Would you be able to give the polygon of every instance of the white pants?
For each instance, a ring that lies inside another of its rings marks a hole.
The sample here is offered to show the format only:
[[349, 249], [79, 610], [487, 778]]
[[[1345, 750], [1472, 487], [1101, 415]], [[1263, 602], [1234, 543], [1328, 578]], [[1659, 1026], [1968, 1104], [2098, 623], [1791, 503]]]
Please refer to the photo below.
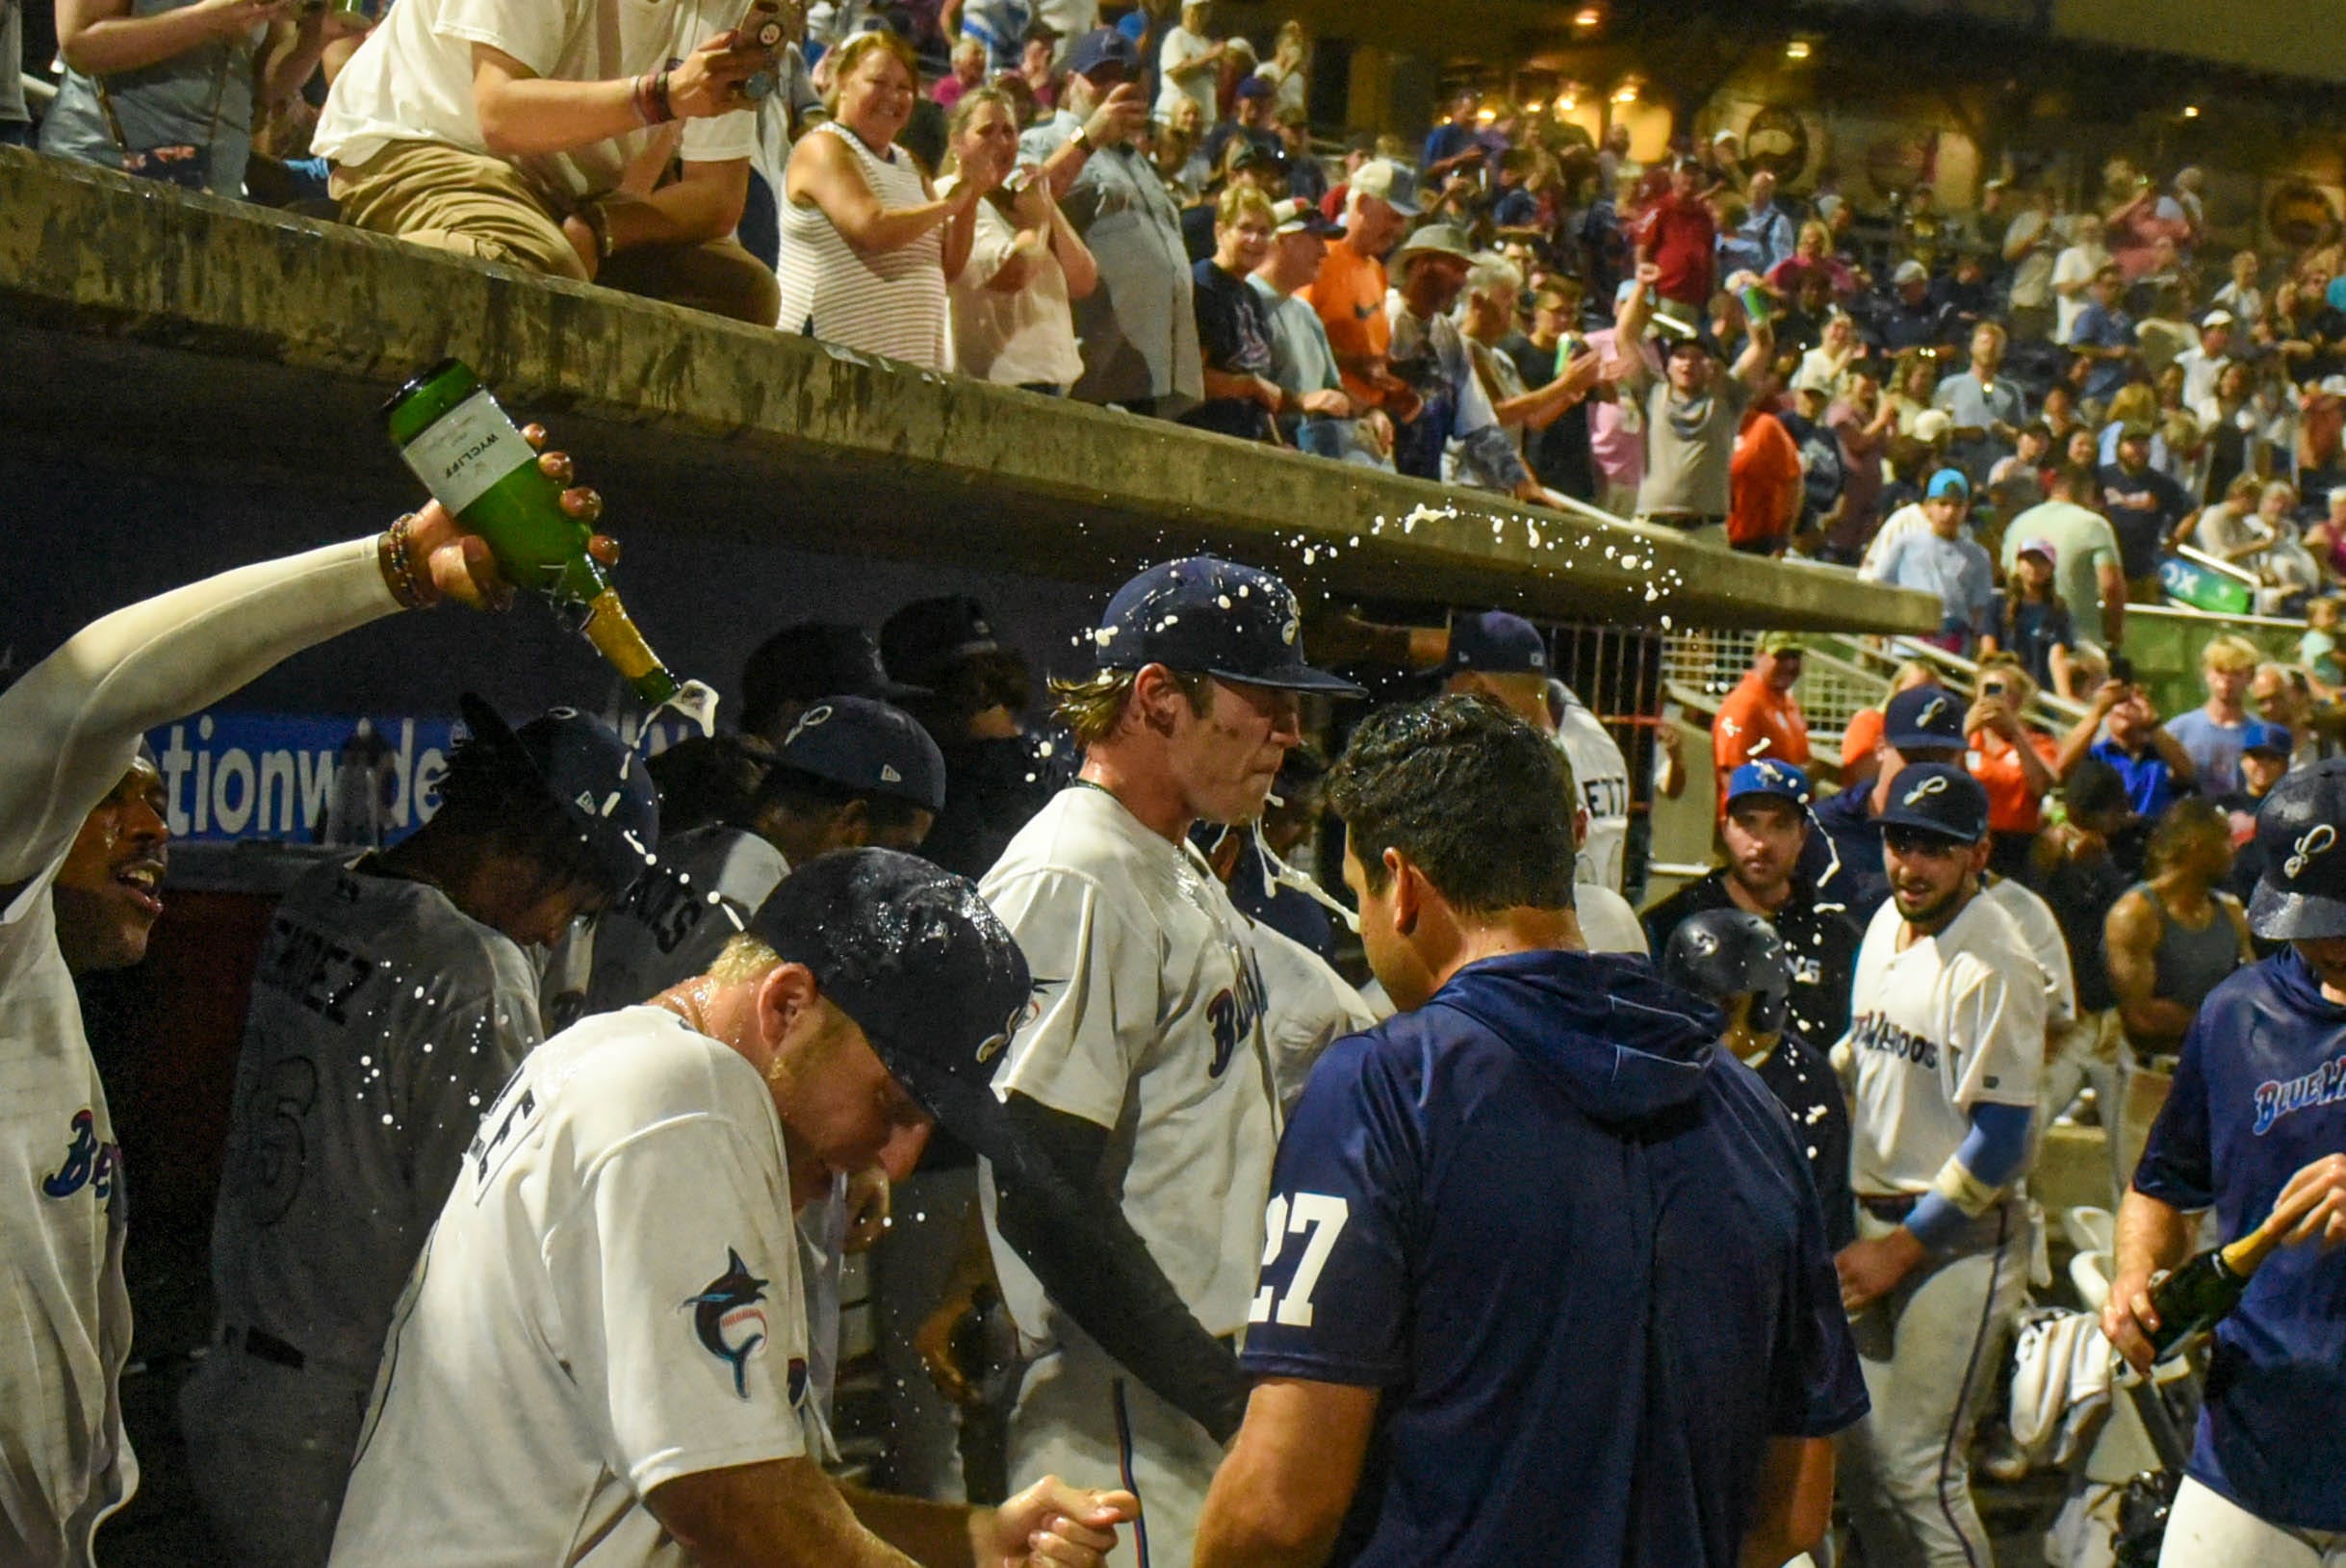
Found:
[[2159, 1560], [2160, 1568], [2346, 1568], [2346, 1531], [2299, 1530], [2268, 1523], [2187, 1476], [2181, 1482], [2170, 1518]]
[[[1842, 1496], [1871, 1568], [1989, 1568], [1995, 1558], [1970, 1491], [1968, 1449], [1978, 1411], [2001, 1367], [2003, 1342], [2024, 1295], [2032, 1228], [2021, 1204], [2007, 1202], [1972, 1223], [1951, 1256], [1922, 1266], [1851, 1322], [1871, 1412], [1838, 1440]], [[1860, 1210], [1860, 1235], [1869, 1240], [1889, 1234], [1895, 1226]]]
[[1153, 1394], [1088, 1340], [1078, 1336], [1035, 1363], [1026, 1375], [1011, 1427], [1010, 1483], [1014, 1493], [1051, 1474], [1078, 1486], [1121, 1486], [1138, 1495], [1143, 1508], [1138, 1523], [1119, 1531], [1119, 1545], [1107, 1560], [1115, 1568], [1190, 1568], [1199, 1516], [1224, 1451], [1199, 1425]]

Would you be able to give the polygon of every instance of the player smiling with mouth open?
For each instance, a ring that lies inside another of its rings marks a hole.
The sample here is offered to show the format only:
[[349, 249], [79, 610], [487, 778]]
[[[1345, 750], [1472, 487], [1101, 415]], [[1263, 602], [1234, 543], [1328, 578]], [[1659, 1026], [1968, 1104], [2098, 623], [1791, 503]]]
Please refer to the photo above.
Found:
[[59, 945], [75, 976], [136, 964], [143, 959], [152, 929], [165, 909], [160, 890], [168, 866], [168, 829], [162, 781], [154, 761], [142, 752], [109, 794], [85, 820], [53, 883]]

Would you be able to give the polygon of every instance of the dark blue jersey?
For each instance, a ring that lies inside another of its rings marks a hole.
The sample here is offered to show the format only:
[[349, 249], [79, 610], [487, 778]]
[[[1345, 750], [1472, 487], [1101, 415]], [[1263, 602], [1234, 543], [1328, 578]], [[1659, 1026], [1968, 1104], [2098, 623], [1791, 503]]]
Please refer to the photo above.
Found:
[[[2260, 1225], [2290, 1175], [2321, 1157], [2346, 1150], [2346, 1009], [2331, 1003], [2293, 948], [2222, 981], [2203, 1003], [2183, 1045], [2172, 1091], [2152, 1133], [2132, 1183], [2138, 1191], [2183, 1210], [2214, 1207], [2224, 1242]], [[2269, 1523], [2319, 1530], [2346, 1529], [2346, 1252], [2310, 1245], [2280, 1249], [2256, 1272], [2238, 1309], [2217, 1328], [2191, 1475]]]
[[1819, 907], [1840, 907], [1863, 929], [1889, 894], [1886, 867], [1872, 802], [1873, 781], [1865, 781], [1816, 803], [1811, 815], [1817, 830], [1809, 835], [1796, 869], [1816, 888]]
[[1487, 960], [1459, 971], [1428, 1006], [1336, 1043], [1317, 1067], [1280, 1146], [1268, 1219], [1276, 1255], [1263, 1271], [1242, 1359], [1248, 1373], [1380, 1389], [1379, 1417], [1366, 1473], [1332, 1562], [1394, 1567], [1525, 1563], [1733, 1568], [1770, 1438], [1829, 1435], [1868, 1409], [1812, 1183], [1786, 1114], [1755, 1073], [1714, 1047], [1718, 1014], [1661, 982], [1643, 960], [1540, 951]]

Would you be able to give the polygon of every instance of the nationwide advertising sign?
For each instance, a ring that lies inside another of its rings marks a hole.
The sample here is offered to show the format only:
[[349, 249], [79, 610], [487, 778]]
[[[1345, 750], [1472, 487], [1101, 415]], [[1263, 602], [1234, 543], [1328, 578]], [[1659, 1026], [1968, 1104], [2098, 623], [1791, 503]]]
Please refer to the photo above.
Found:
[[[254, 839], [360, 844], [396, 842], [435, 814], [450, 754], [465, 730], [454, 717], [406, 714], [336, 715], [213, 710], [163, 725], [148, 734], [168, 798], [168, 822], [174, 837], [183, 841], [224, 842]], [[639, 737], [647, 756], [690, 733], [683, 722], [665, 713]], [[631, 718], [619, 728], [630, 735], [637, 722]]]

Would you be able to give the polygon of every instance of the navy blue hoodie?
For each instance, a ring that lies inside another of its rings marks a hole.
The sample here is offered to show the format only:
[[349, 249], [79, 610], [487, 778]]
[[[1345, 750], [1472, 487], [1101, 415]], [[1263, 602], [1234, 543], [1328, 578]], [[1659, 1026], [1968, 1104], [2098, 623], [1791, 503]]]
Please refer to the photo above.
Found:
[[1768, 1439], [1837, 1432], [1867, 1410], [1813, 1188], [1785, 1113], [1756, 1075], [1714, 1046], [1720, 1015], [1662, 982], [1641, 959], [1541, 951], [1486, 960], [1460, 970], [1425, 1008], [1336, 1043], [1318, 1066], [1281, 1143], [1269, 1216], [1279, 1250], [1263, 1272], [1242, 1360], [1247, 1372], [1381, 1390], [1370, 1462], [1333, 1562], [1416, 1567], [1523, 1562], [1732, 1568], [1754, 1504], [1754, 1485]]
[[[2224, 980], [2204, 1001], [2185, 1041], [2173, 1085], [2133, 1179], [2136, 1190], [2185, 1211], [2215, 1208], [2222, 1241], [2234, 1240], [2260, 1225], [2291, 1174], [2326, 1155], [2346, 1150], [2346, 1010], [2323, 997], [2316, 978], [2291, 948]], [[2264, 1520], [2306, 1529], [2346, 1530], [2346, 1251], [2310, 1245], [2280, 1249], [2256, 1272], [2240, 1306], [2217, 1330], [2190, 1475]]]

